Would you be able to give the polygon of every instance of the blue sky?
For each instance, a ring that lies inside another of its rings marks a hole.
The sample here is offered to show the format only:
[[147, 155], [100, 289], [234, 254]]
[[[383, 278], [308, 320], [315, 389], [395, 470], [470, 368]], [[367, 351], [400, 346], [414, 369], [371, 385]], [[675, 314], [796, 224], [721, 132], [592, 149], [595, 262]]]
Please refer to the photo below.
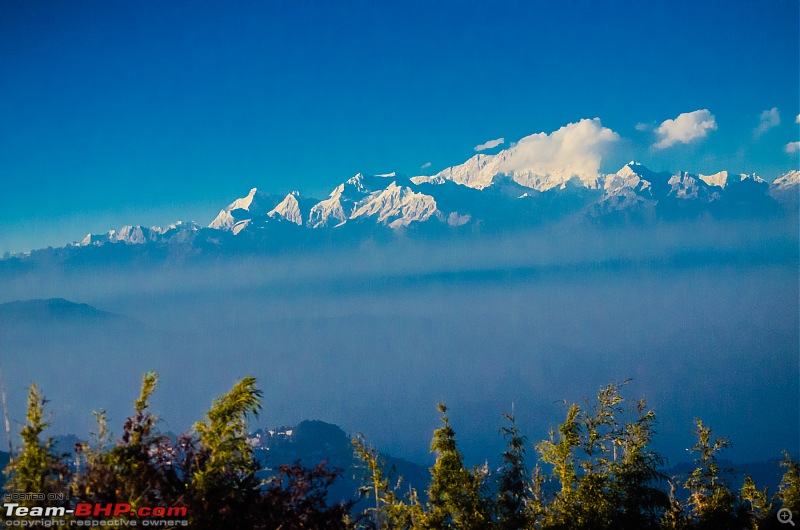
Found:
[[657, 170], [757, 172], [769, 181], [798, 165], [798, 152], [788, 153], [786, 145], [799, 140], [797, 117], [800, 112], [799, 3], [795, 0], [760, 2], [471, 2], [467, 1], [331, 2], [75, 1], [6, 0], [0, 9], [0, 253], [66, 243], [87, 234], [131, 224], [160, 225], [182, 219], [208, 224], [219, 209], [254, 186], [277, 193], [293, 190], [322, 198], [337, 184], [357, 172], [433, 173], [475, 155], [474, 147], [500, 137], [512, 142], [532, 133], [553, 131], [584, 118], [598, 118], [621, 138], [603, 159], [600, 170], [614, 171], [632, 157]]

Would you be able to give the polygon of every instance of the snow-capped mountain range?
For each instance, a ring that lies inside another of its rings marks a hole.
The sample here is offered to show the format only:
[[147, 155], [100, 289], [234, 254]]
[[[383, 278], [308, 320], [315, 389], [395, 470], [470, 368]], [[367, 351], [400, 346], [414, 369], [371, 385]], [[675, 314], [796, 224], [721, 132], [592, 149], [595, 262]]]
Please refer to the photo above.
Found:
[[574, 168], [552, 169], [526, 161], [515, 146], [493, 155], [478, 154], [462, 164], [447, 168], [435, 175], [408, 177], [393, 173], [377, 175], [358, 174], [333, 189], [328, 198], [320, 200], [304, 197], [297, 191], [278, 197], [254, 188], [222, 209], [208, 225], [203, 227], [193, 222], [177, 222], [166, 227], [128, 226], [99, 235], [90, 234], [69, 246], [90, 246], [120, 243], [140, 245], [150, 243], [191, 243], [197, 240], [219, 242], [226, 238], [262, 238], [276, 230], [341, 230], [346, 226], [381, 227], [396, 230], [427, 226], [457, 231], [462, 227], [498, 227], [541, 223], [569, 217], [584, 217], [589, 222], [608, 220], [646, 220], [703, 215], [728, 216], [773, 215], [797, 211], [800, 171], [792, 170], [770, 184], [755, 174], [735, 174], [723, 171], [708, 176], [681, 171], [675, 174], [654, 172], [633, 160], [613, 174], [581, 171]]

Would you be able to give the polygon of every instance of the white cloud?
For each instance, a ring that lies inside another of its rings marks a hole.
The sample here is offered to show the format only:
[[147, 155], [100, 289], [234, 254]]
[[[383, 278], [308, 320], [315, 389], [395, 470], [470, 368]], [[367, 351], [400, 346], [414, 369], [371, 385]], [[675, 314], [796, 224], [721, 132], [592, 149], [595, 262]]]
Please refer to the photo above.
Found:
[[420, 169], [426, 169], [431, 167], [431, 162], [427, 162], [421, 166], [420, 165]]
[[582, 120], [576, 123], [571, 123], [549, 134], [543, 132], [525, 137], [518, 142], [500, 168], [500, 172], [506, 171], [531, 171], [541, 174], [558, 172], [590, 178], [596, 177], [602, 157], [611, 145], [619, 140], [619, 135], [610, 129], [603, 127], [599, 118]]
[[660, 126], [655, 129], [655, 132], [660, 139], [653, 147], [657, 149], [665, 149], [677, 143], [688, 143], [696, 139], [707, 137], [709, 131], [718, 129], [715, 118], [707, 109], [703, 109], [687, 113], [680, 114], [677, 118], [665, 120]]
[[478, 145], [474, 147], [474, 151], [478, 152], [493, 148], [504, 143], [504, 138], [500, 138], [488, 141], [483, 144]]
[[790, 154], [797, 153], [800, 149], [800, 141], [794, 141], [796, 142], [791, 142], [787, 143], [785, 147], [785, 151]]
[[755, 136], [758, 137], [762, 135], [770, 129], [780, 125], [780, 116], [777, 107], [773, 107], [772, 109], [766, 110], [761, 113], [759, 119], [759, 125], [753, 131]]
[[652, 125], [647, 123], [641, 122], [640, 122], [635, 125], [635, 129], [642, 132], [650, 130], [652, 127]]
[[800, 114], [798, 114], [795, 119], [795, 123], [799, 123], [800, 125]]

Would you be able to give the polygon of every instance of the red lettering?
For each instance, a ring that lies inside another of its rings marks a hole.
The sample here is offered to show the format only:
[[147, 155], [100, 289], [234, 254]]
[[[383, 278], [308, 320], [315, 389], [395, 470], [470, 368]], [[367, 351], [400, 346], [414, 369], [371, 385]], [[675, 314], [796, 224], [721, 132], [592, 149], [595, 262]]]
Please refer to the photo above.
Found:
[[114, 504], [110, 504], [103, 505], [99, 504], [95, 504], [93, 514], [95, 516], [103, 516], [110, 517], [113, 511]]
[[113, 514], [114, 516], [118, 516], [130, 512], [131, 508], [130, 504], [124, 503], [119, 503], [115, 505], [115, 506]]
[[88, 503], [77, 503], [74, 514], [77, 517], [83, 517], [90, 516], [91, 514], [92, 505]]
[[138, 516], [142, 517], [146, 517], [150, 515], [151, 511], [151, 509], [150, 508], [145, 506], [138, 509]]
[[167, 512], [167, 517], [185, 517], [187, 514], [187, 507], [170, 507]]
[[153, 508], [152, 513], [153, 516], [159, 517], [163, 517], [166, 513], [166, 509], [162, 506], [158, 506], [158, 507]]

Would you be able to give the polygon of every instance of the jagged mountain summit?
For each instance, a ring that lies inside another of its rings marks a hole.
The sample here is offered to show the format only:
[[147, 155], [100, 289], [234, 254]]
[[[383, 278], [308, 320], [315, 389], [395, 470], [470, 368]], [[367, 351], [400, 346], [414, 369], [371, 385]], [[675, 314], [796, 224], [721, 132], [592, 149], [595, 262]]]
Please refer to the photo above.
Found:
[[[247, 239], [257, 244], [268, 239], [293, 238], [313, 232], [337, 233], [358, 231], [433, 230], [445, 231], [502, 229], [535, 226], [568, 218], [592, 222], [645, 221], [703, 216], [726, 217], [772, 216], [796, 212], [800, 187], [800, 171], [790, 171], [770, 184], [755, 174], [735, 174], [725, 171], [707, 175], [685, 172], [655, 172], [633, 160], [611, 175], [600, 173], [596, 166], [556, 166], [531, 159], [526, 149], [543, 139], [538, 135], [533, 135], [494, 155], [478, 154], [462, 164], [448, 168], [432, 176], [407, 177], [396, 173], [373, 175], [357, 174], [333, 189], [327, 198], [322, 200], [306, 197], [295, 191], [284, 196], [266, 193], [255, 188], [229, 204], [204, 228], [193, 222], [177, 222], [166, 227], [128, 226], [102, 234], [89, 234], [81, 241], [67, 246], [82, 247], [124, 243], [130, 245], [163, 244], [189, 246], [222, 245], [227, 241]], [[587, 126], [599, 126], [587, 119]]]
[[200, 229], [195, 222], [185, 222], [179, 221], [164, 227], [125, 226], [118, 230], [111, 230], [102, 235], [89, 234], [77, 245], [86, 246], [97, 244], [121, 242], [131, 244], [143, 244], [149, 242], [167, 241], [180, 242], [186, 242], [191, 240], [193, 234]]
[[786, 209], [797, 212], [800, 205], [800, 195], [797, 190], [800, 189], [800, 171], [793, 170], [777, 178], [770, 186], [769, 192], [771, 197], [783, 204]]
[[303, 197], [296, 191], [281, 198], [263, 193], [254, 188], [246, 197], [236, 200], [220, 212], [208, 228], [229, 231], [235, 234], [248, 227], [264, 227], [271, 222], [286, 222], [310, 228], [331, 228], [340, 226], [352, 220], [375, 219], [377, 223], [393, 227], [406, 226], [415, 221], [424, 221], [437, 212], [436, 204], [432, 197], [416, 192], [411, 188], [415, 186], [409, 179], [392, 174], [368, 176], [358, 174], [335, 188], [327, 199], [320, 201]]

